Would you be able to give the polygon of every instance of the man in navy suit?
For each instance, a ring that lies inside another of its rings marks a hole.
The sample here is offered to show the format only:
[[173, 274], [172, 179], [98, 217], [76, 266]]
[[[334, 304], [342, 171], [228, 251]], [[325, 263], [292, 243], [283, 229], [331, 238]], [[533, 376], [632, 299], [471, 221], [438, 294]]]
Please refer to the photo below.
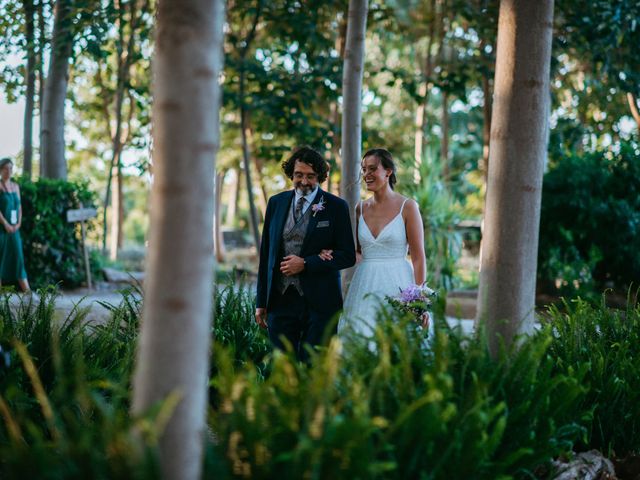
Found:
[[[348, 207], [345, 201], [320, 189], [319, 185], [327, 178], [328, 165], [319, 153], [308, 147], [300, 147], [282, 165], [284, 172], [293, 182], [294, 189], [280, 193], [270, 198], [267, 207], [260, 251], [260, 259], [257, 286], [256, 322], [263, 328], [268, 328], [269, 338], [275, 347], [285, 349], [285, 338], [300, 359], [307, 359], [306, 345], [316, 346], [322, 344], [326, 334], [335, 333], [335, 327], [329, 332], [327, 328], [335, 314], [342, 308], [342, 297], [339, 271], [355, 264], [355, 249]], [[331, 250], [332, 260], [323, 260], [319, 255], [322, 249]]]

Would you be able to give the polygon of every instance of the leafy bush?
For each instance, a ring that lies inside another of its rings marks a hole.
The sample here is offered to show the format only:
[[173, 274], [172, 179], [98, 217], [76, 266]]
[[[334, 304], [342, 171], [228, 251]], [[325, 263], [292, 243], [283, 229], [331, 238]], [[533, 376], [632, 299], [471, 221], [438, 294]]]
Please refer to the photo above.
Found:
[[85, 323], [86, 309], [77, 308], [61, 321], [54, 317], [55, 290], [42, 293], [41, 302], [36, 306], [30, 299], [21, 301], [16, 309], [11, 306], [10, 298], [5, 295], [0, 304], [0, 338], [5, 349], [11, 347], [9, 360], [0, 371], [0, 410], [3, 420], [0, 424], [0, 478], [96, 478], [150, 479], [159, 477], [153, 437], [138, 432], [157, 431], [153, 415], [138, 419], [129, 417], [129, 381], [135, 344], [131, 335], [138, 323], [122, 325], [122, 316], [115, 315], [105, 326], [90, 326]]
[[623, 311], [606, 308], [604, 298], [601, 305], [593, 305], [581, 300], [563, 304], [562, 312], [558, 307], [551, 307], [549, 327], [554, 335], [549, 352], [556, 362], [556, 371], [564, 375], [574, 375], [585, 370], [584, 380], [587, 390], [578, 409], [589, 414], [585, 424], [588, 430], [586, 442], [589, 448], [596, 448], [604, 452], [614, 452], [619, 457], [635, 452], [640, 452], [640, 359], [640, 305], [630, 305]]
[[65, 287], [75, 287], [85, 281], [85, 272], [78, 224], [66, 222], [66, 210], [92, 206], [95, 200], [86, 183], [80, 183], [40, 178], [35, 182], [22, 178], [19, 180], [23, 213], [22, 235], [26, 270], [32, 287], [38, 288], [61, 283]]
[[583, 156], [570, 156], [557, 163], [545, 176], [543, 188], [538, 269], [540, 284], [545, 290], [573, 296], [578, 292], [586, 292], [612, 284], [625, 286], [640, 279], [640, 220], [640, 152], [637, 144], [622, 143], [618, 152], [606, 151], [590, 153]]
[[481, 479], [508, 478], [529, 473], [538, 465], [570, 449], [583, 430], [575, 420], [575, 408], [584, 392], [579, 377], [559, 374], [554, 369], [554, 360], [548, 354], [551, 337], [547, 331], [524, 342], [521, 349], [503, 352], [497, 360], [491, 358], [481, 337], [467, 342], [459, 331], [439, 329], [432, 348], [425, 348], [425, 340], [412, 324], [402, 323], [393, 314], [378, 326], [374, 346], [367, 342], [342, 345], [334, 341], [325, 353], [317, 356], [312, 368], [304, 368], [288, 355], [276, 354], [270, 376], [261, 382], [253, 369], [237, 371], [222, 351], [216, 357], [221, 373], [215, 381], [222, 398], [221, 409], [212, 416], [212, 427], [219, 435], [218, 456], [227, 456], [227, 469], [217, 474], [247, 478], [472, 478]]

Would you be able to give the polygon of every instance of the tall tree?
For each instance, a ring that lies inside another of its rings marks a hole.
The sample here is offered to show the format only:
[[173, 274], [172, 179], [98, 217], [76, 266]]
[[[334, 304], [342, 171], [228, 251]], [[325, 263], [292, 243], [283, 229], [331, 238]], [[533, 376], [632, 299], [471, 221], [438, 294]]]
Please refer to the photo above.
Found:
[[133, 412], [140, 413], [172, 394], [179, 395], [179, 402], [160, 439], [161, 467], [165, 479], [194, 480], [200, 478], [205, 431], [213, 278], [213, 231], [215, 159], [219, 141], [219, 119], [220, 89], [218, 81], [222, 66], [224, 7], [222, 0], [160, 0], [156, 24], [153, 92], [154, 178], [151, 199], [151, 223], [143, 315], [138, 358], [134, 377]]
[[45, 84], [44, 105], [41, 117], [41, 143], [40, 147], [41, 157], [40, 169], [42, 177], [67, 179], [67, 167], [65, 157], [65, 148], [64, 129], [65, 123], [64, 110], [69, 78], [69, 60], [71, 56], [73, 45], [72, 5], [71, 0], [57, 0], [55, 6], [53, 34], [52, 35], [48, 75]]
[[491, 144], [477, 314], [476, 322], [486, 322], [489, 338], [489, 348], [495, 353], [499, 347], [501, 337], [509, 344], [517, 333], [531, 330], [534, 319], [536, 270], [542, 179], [547, 147], [550, 98], [549, 84], [553, 13], [553, 0], [530, 1], [526, 0], [502, 0], [500, 4]]
[[352, 227], [355, 230], [355, 207], [359, 200], [360, 190], [359, 175], [361, 151], [362, 127], [362, 85], [364, 69], [365, 38], [368, 8], [368, 0], [350, 0], [349, 5], [343, 76], [343, 96], [342, 133], [342, 165], [341, 192], [342, 196], [348, 203], [351, 217]]
[[23, 154], [24, 158], [23, 169], [25, 175], [30, 177], [32, 173], [33, 147], [33, 121], [35, 102], [36, 62], [36, 56], [35, 17], [36, 9], [33, 0], [23, 0], [23, 7], [25, 18], [25, 37], [27, 56], [27, 60], [25, 76], [26, 86], [25, 110], [24, 115]]

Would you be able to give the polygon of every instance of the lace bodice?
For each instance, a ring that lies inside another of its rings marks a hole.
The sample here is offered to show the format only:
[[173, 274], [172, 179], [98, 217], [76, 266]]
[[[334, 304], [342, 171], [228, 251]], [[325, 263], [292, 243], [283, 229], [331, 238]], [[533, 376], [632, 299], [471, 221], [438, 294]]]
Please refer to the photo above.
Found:
[[[364, 218], [364, 215], [361, 213], [358, 224], [358, 237], [363, 257], [363, 261], [379, 259], [402, 259], [406, 258], [408, 248], [405, 225], [403, 220], [402, 213], [406, 200], [403, 203], [399, 213], [381, 230], [377, 237], [373, 236]], [[360, 211], [362, 212], [362, 205]]]

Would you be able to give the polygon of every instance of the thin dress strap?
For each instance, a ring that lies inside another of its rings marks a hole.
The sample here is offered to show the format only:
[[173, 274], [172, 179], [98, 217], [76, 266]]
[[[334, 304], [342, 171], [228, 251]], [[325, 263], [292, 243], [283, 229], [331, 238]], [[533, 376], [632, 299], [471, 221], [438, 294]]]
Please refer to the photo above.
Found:
[[403, 209], [405, 205], [408, 200], [408, 198], [405, 198], [405, 199], [402, 204], [401, 207], [400, 212], [399, 210], [399, 215], [401, 215], [403, 211]]

